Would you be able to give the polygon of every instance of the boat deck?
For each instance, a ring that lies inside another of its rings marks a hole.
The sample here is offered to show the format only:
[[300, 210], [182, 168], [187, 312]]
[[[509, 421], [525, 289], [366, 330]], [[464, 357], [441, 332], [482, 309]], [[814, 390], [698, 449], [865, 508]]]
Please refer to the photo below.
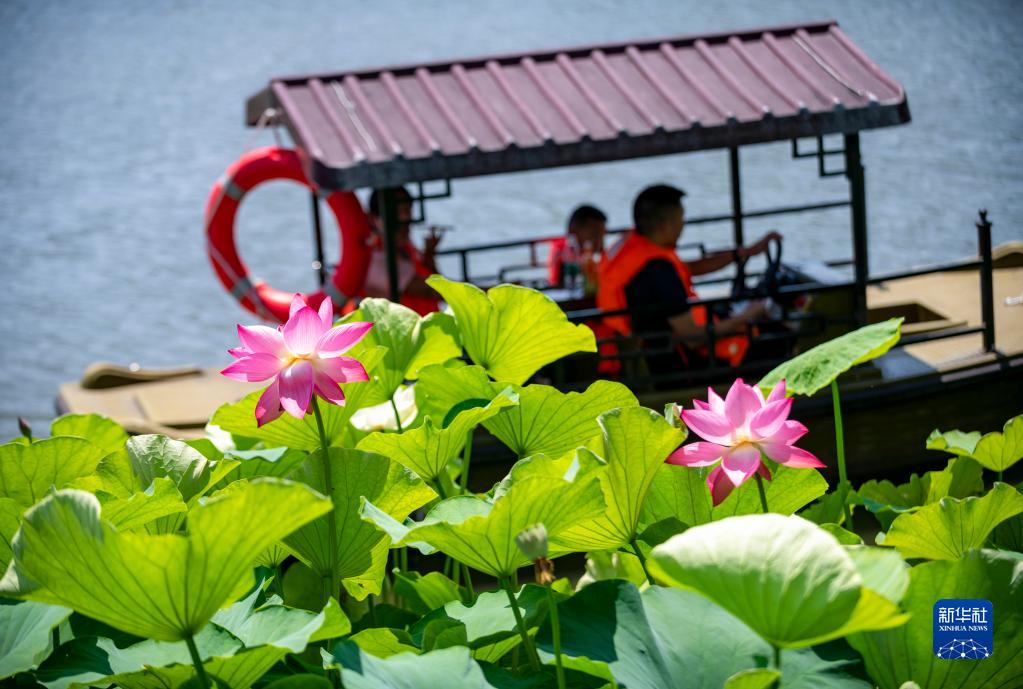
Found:
[[[903, 331], [907, 335], [948, 327], [973, 327], [982, 325], [981, 317], [979, 275], [976, 270], [937, 273], [901, 279], [868, 288], [868, 303], [873, 314], [907, 315]], [[1023, 354], [1023, 304], [1009, 305], [1007, 299], [1023, 295], [1023, 266], [996, 268], [993, 272], [993, 287], [995, 306], [995, 344], [999, 354], [984, 352], [982, 344], [982, 335], [978, 333], [906, 346], [904, 351], [937, 371], [949, 371], [995, 359], [1000, 354], [1009, 358]]]

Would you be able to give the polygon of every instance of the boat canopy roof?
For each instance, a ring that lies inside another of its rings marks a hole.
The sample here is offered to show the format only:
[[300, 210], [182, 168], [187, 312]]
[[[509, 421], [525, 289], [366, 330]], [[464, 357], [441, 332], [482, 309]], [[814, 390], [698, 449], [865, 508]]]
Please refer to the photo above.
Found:
[[324, 190], [398, 186], [402, 184], [642, 157], [857, 131], [909, 122], [910, 115], [904, 89], [864, 54], [832, 20], [817, 23], [566, 48], [556, 50], [310, 75], [277, 78], [247, 101], [247, 124], [266, 123], [268, 113], [286, 126], [303, 155], [311, 179]]

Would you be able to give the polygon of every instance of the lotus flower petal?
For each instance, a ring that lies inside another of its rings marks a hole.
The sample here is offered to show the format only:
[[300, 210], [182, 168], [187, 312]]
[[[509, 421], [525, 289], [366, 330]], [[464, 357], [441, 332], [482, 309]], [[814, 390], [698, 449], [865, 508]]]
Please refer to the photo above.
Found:
[[698, 441], [681, 447], [672, 453], [666, 461], [672, 464], [694, 467], [709, 466], [720, 460], [722, 456], [728, 452], [728, 448], [718, 444], [707, 442]]
[[[301, 361], [285, 369], [278, 378], [279, 384], [280, 403], [283, 409], [296, 418], [303, 418], [307, 410], [312, 396], [314, 385], [314, 368], [308, 361]], [[310, 311], [315, 317], [315, 312]]]
[[766, 456], [780, 464], [797, 468], [821, 468], [826, 466], [812, 453], [785, 443], [765, 442], [758, 444]]
[[721, 467], [730, 481], [737, 487], [750, 478], [756, 471], [761, 462], [760, 450], [751, 444], [745, 443], [731, 449], [723, 458]]
[[733, 437], [733, 427], [725, 417], [709, 410], [686, 410], [681, 412], [681, 418], [690, 430], [706, 440], [723, 445], [730, 445]]
[[243, 356], [221, 371], [222, 375], [239, 381], [253, 382], [266, 380], [278, 374], [282, 367], [282, 361], [276, 356], [265, 353], [255, 353]]
[[730, 388], [725, 399], [725, 415], [732, 426], [737, 429], [748, 428], [749, 419], [761, 408], [762, 403], [753, 390], [752, 386], [746, 385], [741, 379], [737, 379]]
[[363, 365], [357, 360], [351, 357], [342, 356], [328, 359], [318, 359], [314, 361], [314, 367], [319, 375], [323, 375], [331, 379], [335, 385], [349, 382], [368, 381], [368, 375]]
[[781, 429], [774, 433], [772, 437], [765, 439], [770, 442], [792, 444], [805, 435], [808, 431], [807, 427], [798, 421], [790, 420], [786, 420], [782, 425]]
[[708, 387], [708, 398], [709, 408], [716, 413], [723, 416], [725, 415], [725, 402], [712, 388]]
[[786, 384], [784, 379], [781, 379], [772, 389], [766, 401], [768, 403], [774, 402], [778, 400], [786, 398]]
[[304, 296], [301, 294], [296, 293], [293, 298], [289, 308], [289, 321], [301, 308], [309, 306]]
[[340, 325], [330, 329], [321, 335], [315, 346], [316, 354], [320, 357], [336, 357], [342, 355], [364, 337], [367, 332], [372, 328], [373, 324], [368, 322], [359, 322], [348, 324]]
[[305, 356], [313, 352], [320, 337], [324, 332], [323, 324], [318, 313], [311, 308], [305, 307], [297, 311], [286, 323], [283, 330], [284, 340], [292, 355]]
[[770, 440], [783, 426], [791, 410], [793, 398], [788, 398], [770, 402], [754, 414], [749, 424], [750, 431], [756, 440]]
[[321, 321], [325, 330], [330, 329], [333, 323], [333, 303], [330, 297], [324, 297], [319, 306], [318, 311]]
[[239, 340], [243, 348], [252, 353], [266, 353], [282, 358], [288, 354], [282, 334], [277, 330], [268, 326], [259, 325], [249, 326], [238, 325], [237, 328]]
[[725, 474], [721, 466], [718, 466], [709, 473], [707, 480], [707, 484], [712, 496], [712, 502], [715, 507], [725, 500], [735, 487]]
[[261, 426], [272, 421], [277, 419], [283, 412], [280, 402], [279, 393], [279, 383], [275, 380], [262, 394], [256, 404], [255, 414], [257, 422], [257, 426]]
[[337, 382], [329, 376], [317, 370], [314, 375], [314, 381], [315, 393], [330, 403], [340, 406], [345, 405], [345, 397]]

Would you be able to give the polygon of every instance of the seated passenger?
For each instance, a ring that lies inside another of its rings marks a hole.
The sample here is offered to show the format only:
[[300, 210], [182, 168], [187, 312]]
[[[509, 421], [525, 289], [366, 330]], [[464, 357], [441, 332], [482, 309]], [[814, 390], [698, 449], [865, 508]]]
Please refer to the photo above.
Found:
[[[410, 230], [412, 215], [412, 197], [406, 189], [400, 187], [395, 190], [398, 197], [398, 229], [396, 235], [398, 284], [401, 296], [400, 303], [424, 315], [439, 309], [438, 295], [424, 280], [436, 272], [435, 252], [441, 238], [434, 230], [426, 239], [420, 252], [411, 240]], [[369, 220], [374, 233], [372, 254], [362, 296], [390, 298], [390, 291], [380, 194], [374, 189], [369, 199]]]
[[[586, 266], [595, 261], [595, 257], [603, 251], [607, 217], [603, 212], [591, 205], [581, 205], [573, 211], [569, 219], [566, 235], [552, 240], [548, 257], [548, 280], [551, 285], [560, 287], [573, 286], [577, 279], [581, 279], [585, 287], [597, 279], [593, 270], [587, 275]], [[592, 289], [595, 293], [595, 284]]]
[[[643, 338], [644, 348], [662, 350], [646, 357], [652, 375], [676, 371], [707, 357], [707, 309], [702, 306], [689, 307], [689, 301], [699, 299], [693, 287], [692, 277], [721, 269], [733, 262], [765, 252], [771, 239], [780, 236], [775, 233], [768, 234], [752, 246], [717, 253], [687, 264], [675, 252], [684, 224], [683, 191], [667, 185], [656, 185], [643, 190], [636, 198], [633, 209], [634, 228], [604, 254], [600, 265], [597, 304], [603, 310], [640, 309], [632, 316], [609, 317], [604, 319], [622, 335], [657, 333], [662, 335]], [[765, 302], [753, 300], [740, 313], [714, 320], [715, 358], [732, 366], [740, 365], [748, 350], [747, 323], [765, 316]], [[685, 345], [676, 350], [665, 333], [671, 333]]]

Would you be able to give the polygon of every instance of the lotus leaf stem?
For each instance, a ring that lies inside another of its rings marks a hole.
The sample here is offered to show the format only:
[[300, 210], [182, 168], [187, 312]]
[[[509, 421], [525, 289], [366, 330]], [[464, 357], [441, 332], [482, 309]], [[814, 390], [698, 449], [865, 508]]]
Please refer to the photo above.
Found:
[[646, 559], [641, 550], [635, 537], [633, 537], [630, 542], [631, 547], [638, 559], [642, 567], [647, 580], [651, 583], [653, 583], [653, 579], [648, 569]]
[[211, 685], [200, 657], [193, 636], [190, 632], [185, 638], [186, 643], [199, 681], [202, 687], [206, 689], [211, 689]]
[[556, 664], [556, 670], [558, 689], [565, 689], [566, 684], [561, 652], [561, 632], [557, 609], [557, 601], [552, 586], [548, 585], [547, 590], [549, 602], [553, 645]]
[[502, 577], [500, 580], [502, 586], [506, 592], [511, 607], [528, 657], [529, 657], [532, 668], [535, 672], [540, 672], [540, 660], [537, 652], [523, 620], [510, 580], [506, 577]]
[[461, 566], [463, 571], [464, 581], [465, 579], [465, 585], [469, 593], [472, 600], [475, 600], [476, 596], [470, 573], [470, 568], [466, 565], [462, 564]]
[[394, 414], [397, 429], [398, 433], [403, 433], [403, 426], [401, 422], [400, 415], [395, 402], [393, 396], [391, 397], [390, 404]]
[[765, 514], [769, 512], [768, 504], [765, 489], [763, 484], [763, 480], [760, 474], [756, 474], [756, 480], [762, 509]]
[[[325, 580], [329, 578], [329, 589], [324, 597], [323, 604], [327, 603], [332, 596], [337, 595], [339, 589], [336, 572], [337, 560], [337, 523], [335, 510], [331, 509], [327, 514], [329, 543], [328, 548], [328, 554], [330, 571], [329, 576], [324, 576]], [[325, 494], [333, 500], [333, 491], [332, 470], [330, 462], [329, 445], [321, 413], [315, 395], [311, 398], [311, 405], [317, 425], [322, 447], [322, 454]]]
[[831, 386], [833, 407], [838, 465], [840, 484], [839, 489], [842, 500], [843, 513], [847, 530], [852, 530], [852, 517], [847, 500], [849, 484], [847, 476], [844, 447], [844, 436], [837, 379], [831, 381]]
[[774, 666], [775, 670], [780, 672], [781, 668], [781, 649], [777, 646], [772, 646], [773, 650]]
[[468, 481], [473, 441], [473, 430], [470, 429], [463, 452], [463, 457], [460, 480], [460, 488], [462, 494], [468, 494]]

